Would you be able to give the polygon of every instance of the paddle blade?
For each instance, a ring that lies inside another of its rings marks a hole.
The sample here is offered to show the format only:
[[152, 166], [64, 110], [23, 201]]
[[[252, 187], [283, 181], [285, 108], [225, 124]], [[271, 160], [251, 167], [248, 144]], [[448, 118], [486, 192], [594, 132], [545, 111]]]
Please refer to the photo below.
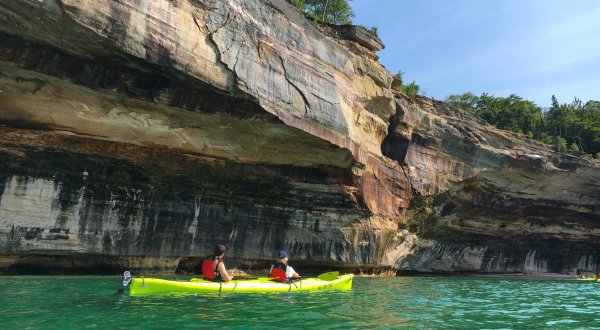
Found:
[[318, 276], [317, 277], [318, 279], [328, 281], [336, 280], [338, 278], [339, 274], [339, 272], [337, 271], [332, 271], [334, 272], [329, 272], [321, 274]]

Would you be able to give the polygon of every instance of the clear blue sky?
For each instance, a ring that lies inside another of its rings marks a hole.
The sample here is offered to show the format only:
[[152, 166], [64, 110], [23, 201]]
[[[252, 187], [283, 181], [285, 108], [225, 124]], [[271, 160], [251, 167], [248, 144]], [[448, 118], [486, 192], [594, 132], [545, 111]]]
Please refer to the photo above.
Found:
[[356, 15], [353, 23], [378, 27], [379, 36], [387, 47], [379, 53], [381, 63], [391, 72], [403, 71], [405, 82], [416, 81], [425, 95], [441, 100], [451, 94], [459, 94], [470, 91], [478, 95], [485, 92], [498, 96], [518, 95], [543, 107], [550, 106], [550, 98], [554, 94], [561, 103], [571, 102], [576, 96], [585, 101], [592, 99], [600, 101], [600, 0], [373, 0], [352, 0], [351, 4]]

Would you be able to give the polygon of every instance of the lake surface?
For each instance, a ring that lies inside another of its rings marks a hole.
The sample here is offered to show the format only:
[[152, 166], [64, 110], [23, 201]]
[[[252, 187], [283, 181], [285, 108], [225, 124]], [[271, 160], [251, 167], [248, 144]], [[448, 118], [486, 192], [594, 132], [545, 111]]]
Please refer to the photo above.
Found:
[[580, 329], [600, 329], [600, 283], [570, 281], [444, 277], [355, 278], [353, 290], [348, 292], [330, 292], [263, 294], [208, 294], [177, 296], [149, 296], [135, 297], [114, 295], [121, 278], [105, 276], [0, 276], [0, 329], [68, 329], [195, 328], [266, 329], [299, 328], [303, 329], [400, 328], [523, 329], [527, 328]]

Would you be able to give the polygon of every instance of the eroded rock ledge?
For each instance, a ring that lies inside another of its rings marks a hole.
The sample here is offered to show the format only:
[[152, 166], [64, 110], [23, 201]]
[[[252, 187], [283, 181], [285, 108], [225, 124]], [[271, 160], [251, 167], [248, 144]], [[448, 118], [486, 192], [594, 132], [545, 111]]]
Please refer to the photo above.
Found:
[[338, 268], [349, 271], [460, 272], [575, 272], [577, 268], [598, 270], [600, 169], [596, 162], [555, 153], [548, 147], [493, 128], [448, 105], [421, 97], [413, 101], [391, 91], [392, 76], [375, 60], [378, 47], [340, 33], [321, 33], [285, 1], [192, 0], [137, 2], [130, 1], [20, 0], [0, 4], [0, 219], [0, 272], [116, 272], [123, 268], [167, 272], [192, 270], [197, 258], [208, 254], [215, 243], [228, 244], [230, 265], [246, 270], [265, 266], [281, 246], [290, 250], [296, 265], [306, 269]]

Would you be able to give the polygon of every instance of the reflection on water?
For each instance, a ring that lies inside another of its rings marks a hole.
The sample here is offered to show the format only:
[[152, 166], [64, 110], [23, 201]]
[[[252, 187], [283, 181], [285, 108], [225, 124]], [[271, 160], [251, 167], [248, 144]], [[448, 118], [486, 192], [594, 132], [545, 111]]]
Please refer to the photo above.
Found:
[[600, 327], [600, 304], [596, 303], [600, 294], [600, 283], [568, 281], [512, 280], [501, 279], [413, 277], [405, 278], [355, 278], [354, 290], [346, 292], [305, 292], [270, 294], [247, 294], [235, 293], [134, 297], [114, 295], [119, 282], [119, 277], [73, 277], [13, 276], [0, 278], [0, 323], [3, 329], [24, 328], [62, 329], [67, 328], [199, 328], [223, 327], [238, 329], [255, 329], [293, 327], [319, 329], [378, 328], [547, 328], [575, 329]]

